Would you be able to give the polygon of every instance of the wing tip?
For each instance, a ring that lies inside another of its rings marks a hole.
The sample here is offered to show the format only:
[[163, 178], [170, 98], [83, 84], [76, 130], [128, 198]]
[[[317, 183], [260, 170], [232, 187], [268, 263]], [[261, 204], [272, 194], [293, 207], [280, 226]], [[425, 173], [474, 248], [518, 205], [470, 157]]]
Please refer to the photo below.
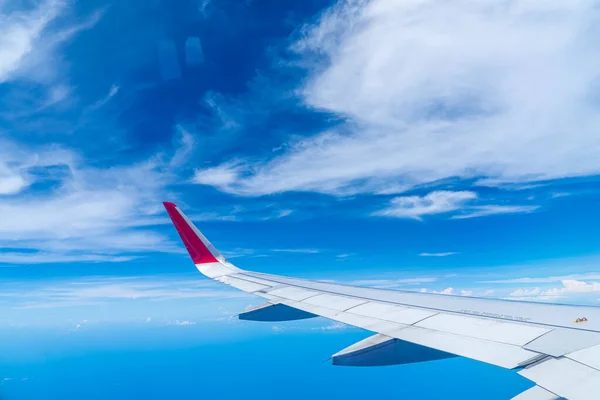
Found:
[[201, 264], [219, 262], [218, 258], [213, 253], [210, 248], [212, 246], [194, 226], [192, 222], [188, 220], [174, 203], [165, 201], [163, 204], [190, 256], [195, 264]]

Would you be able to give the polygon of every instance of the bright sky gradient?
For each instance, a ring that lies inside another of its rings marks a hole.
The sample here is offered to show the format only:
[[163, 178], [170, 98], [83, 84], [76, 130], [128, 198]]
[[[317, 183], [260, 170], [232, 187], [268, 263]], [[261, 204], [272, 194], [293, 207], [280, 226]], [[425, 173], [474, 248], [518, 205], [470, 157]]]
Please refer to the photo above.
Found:
[[[367, 332], [322, 320], [263, 325], [235, 320], [235, 314], [261, 301], [208, 280], [195, 271], [160, 202], [175, 201], [229, 260], [249, 270], [381, 287], [462, 295], [599, 305], [600, 297], [600, 99], [600, 9], [596, 1], [467, 0], [275, 1], [254, 0], [106, 1], [9, 0], [0, 3], [0, 395], [1, 399], [38, 398], [167, 398], [171, 397], [280, 398], [277, 392], [292, 387], [295, 398], [365, 398], [368, 394], [396, 398], [510, 398], [532, 384], [514, 373], [465, 359], [371, 369], [334, 367], [322, 362], [335, 352], [367, 336]], [[227, 383], [224, 375], [237, 377], [235, 388]], [[440, 384], [429, 385], [432, 374]]]

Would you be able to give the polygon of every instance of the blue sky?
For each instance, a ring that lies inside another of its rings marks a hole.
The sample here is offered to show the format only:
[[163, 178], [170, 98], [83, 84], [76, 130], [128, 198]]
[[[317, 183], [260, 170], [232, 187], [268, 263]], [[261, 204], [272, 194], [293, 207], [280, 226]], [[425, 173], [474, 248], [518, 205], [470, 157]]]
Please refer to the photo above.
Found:
[[[597, 114], [600, 55], [597, 41], [598, 9], [588, 0], [543, 5], [526, 1], [470, 2], [372, 0], [357, 2], [289, 1], [285, 2], [197, 0], [128, 2], [11, 0], [0, 4], [0, 335], [0, 394], [9, 399], [50, 393], [57, 398], [73, 397], [77, 387], [61, 385], [61, 374], [84, 385], [101, 378], [105, 384], [97, 396], [127, 398], [141, 389], [144, 371], [157, 382], [148, 393], [214, 394], [215, 386], [201, 384], [191, 369], [215, 382], [232, 364], [247, 385], [277, 364], [282, 388], [295, 375], [314, 382], [316, 397], [331, 395], [327, 381], [365, 380], [345, 395], [361, 399], [365, 387], [377, 386], [379, 393], [438, 398], [440, 388], [424, 384], [429, 373], [443, 378], [445, 396], [490, 398], [489, 382], [505, 382], [497, 398], [507, 398], [530, 384], [512, 373], [467, 360], [451, 359], [420, 365], [370, 369], [335, 368], [320, 362], [368, 333], [324, 320], [260, 326], [235, 321], [234, 314], [260, 301], [209, 281], [195, 272], [160, 202], [175, 201], [232, 262], [246, 269], [381, 287], [467, 295], [597, 305], [600, 300], [599, 120]], [[168, 374], [160, 367], [161, 359], [175, 366]], [[122, 378], [114, 379], [115, 364]]]

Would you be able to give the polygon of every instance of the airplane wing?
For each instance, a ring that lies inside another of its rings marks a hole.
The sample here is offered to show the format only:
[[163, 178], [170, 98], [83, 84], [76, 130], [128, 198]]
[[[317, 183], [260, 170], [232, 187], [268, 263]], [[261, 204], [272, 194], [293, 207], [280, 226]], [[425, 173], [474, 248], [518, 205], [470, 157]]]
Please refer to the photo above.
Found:
[[288, 321], [319, 316], [372, 331], [374, 335], [333, 355], [332, 361], [334, 365], [371, 366], [413, 363], [458, 356], [465, 357], [516, 371], [537, 385], [513, 398], [520, 400], [547, 400], [565, 398], [574, 400], [598, 398], [600, 391], [600, 308], [515, 301], [368, 288], [285, 277], [242, 270], [229, 263], [203, 235], [174, 203], [164, 202], [165, 207], [198, 270], [208, 277], [265, 299], [265, 304], [240, 314], [239, 319], [259, 321]]

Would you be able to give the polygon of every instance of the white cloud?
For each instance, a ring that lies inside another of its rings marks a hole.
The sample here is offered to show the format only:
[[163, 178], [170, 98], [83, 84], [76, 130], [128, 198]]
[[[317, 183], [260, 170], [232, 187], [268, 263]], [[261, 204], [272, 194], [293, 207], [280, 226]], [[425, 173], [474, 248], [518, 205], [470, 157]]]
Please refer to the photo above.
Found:
[[[0, 195], [0, 245], [6, 248], [39, 250], [38, 253], [14, 251], [0, 255], [0, 263], [14, 263], [102, 261], [124, 261], [135, 257], [134, 252], [160, 251], [181, 252], [181, 247], [162, 235], [149, 230], [148, 226], [165, 223], [164, 211], [160, 202], [168, 197], [166, 187], [174, 178], [167, 169], [171, 159], [168, 154], [159, 154], [146, 161], [128, 165], [116, 165], [109, 168], [90, 167], [82, 157], [73, 151], [56, 145], [31, 147], [3, 141], [0, 146], [0, 188], [6, 188], [4, 175], [21, 181], [17, 193]], [[53, 190], [31, 193], [28, 189], [34, 183], [52, 185]], [[175, 148], [172, 153], [177, 155], [181, 148]]]
[[345, 282], [347, 284], [357, 286], [368, 286], [376, 288], [388, 288], [386, 289], [396, 288], [409, 285], [418, 285], [424, 283], [429, 283], [437, 281], [437, 278], [431, 277], [417, 277], [415, 278], [387, 279], [366, 279], [356, 280]]
[[0, 175], [0, 195], [7, 195], [14, 194], [18, 193], [26, 187], [27, 187], [27, 183], [24, 178], [17, 172], [12, 172], [4, 170], [2, 175]]
[[479, 206], [470, 208], [462, 214], [452, 216], [452, 219], [463, 219], [487, 216], [491, 215], [502, 214], [530, 213], [539, 209], [539, 206], [511, 206], [489, 205], [484, 206]]
[[138, 258], [134, 256], [116, 256], [108, 255], [86, 254], [60, 254], [43, 252], [29, 253], [25, 252], [21, 253], [9, 252], [2, 252], [0, 255], [0, 263], [15, 264], [35, 264], [54, 263], [77, 262], [126, 262]]
[[458, 254], [458, 252], [442, 252], [436, 253], [422, 252], [424, 253], [420, 253], [419, 256], [424, 257], [445, 257]]
[[236, 248], [235, 249], [227, 250], [223, 251], [223, 255], [227, 258], [229, 259], [247, 256], [254, 255], [256, 250], [252, 249]]
[[181, 320], [183, 321], [177, 320], [174, 321], [170, 321], [166, 324], [168, 325], [183, 326], [197, 325], [196, 324], [196, 322], [187, 320]]
[[99, 277], [72, 279], [67, 281], [19, 282], [15, 281], [3, 284], [2, 300], [8, 302], [21, 309], [48, 308], [58, 308], [85, 305], [96, 305], [105, 304], [112, 301], [130, 301], [141, 299], [148, 301], [160, 301], [180, 299], [209, 298], [216, 298], [223, 299], [248, 297], [245, 293], [229, 289], [213, 281], [198, 279], [182, 279], [175, 276], [111, 277]]
[[195, 183], [214, 186], [220, 188], [226, 188], [237, 180], [242, 167], [240, 163], [234, 162], [236, 163], [228, 163], [215, 167], [197, 170], [192, 180]]
[[328, 331], [335, 331], [344, 329], [348, 328], [348, 325], [341, 323], [337, 322], [339, 323], [333, 323], [329, 325], [321, 326], [316, 328], [312, 328], [315, 330]]
[[195, 147], [196, 143], [194, 136], [184, 128], [179, 125], [175, 127], [179, 135], [177, 146], [176, 144], [177, 149], [175, 153], [171, 159], [170, 164], [173, 167], [178, 167], [185, 163], [188, 159], [193, 151]]
[[578, 274], [558, 276], [540, 277], [525, 277], [509, 279], [493, 280], [480, 281], [479, 283], [509, 283], [547, 283], [567, 281], [574, 280], [595, 280], [600, 279], [600, 273], [590, 273], [586, 274]]
[[541, 290], [538, 286], [537, 288], [529, 289], [524, 289], [520, 288], [510, 293], [509, 296], [516, 297], [518, 297], [539, 296], [541, 292]]
[[542, 288], [538, 287], [526, 289], [520, 288], [515, 290], [509, 294], [509, 298], [524, 300], [530, 300], [553, 301], [559, 299], [563, 299], [568, 297], [600, 292], [600, 282], [588, 282], [571, 279], [566, 279], [561, 281], [562, 285], [561, 287], [549, 288]]
[[106, 96], [97, 101], [86, 109], [86, 112], [89, 112], [94, 111], [102, 107], [108, 103], [113, 97], [117, 95], [120, 89], [120, 86], [113, 84], [110, 88]]
[[[226, 164], [198, 172], [196, 182], [215, 185], [225, 191], [245, 195], [260, 195], [294, 190], [333, 193], [380, 192], [390, 187], [407, 187], [451, 178], [492, 180], [509, 184], [600, 174], [600, 140], [597, 134], [600, 124], [597, 108], [597, 83], [600, 72], [600, 44], [596, 39], [600, 11], [594, 1], [538, 2], [528, 0], [489, 2], [462, 0], [449, 2], [444, 0], [400, 1], [375, 0], [367, 2], [342, 1], [321, 15], [317, 22], [304, 27], [292, 48], [302, 59], [300, 64], [308, 69], [308, 76], [298, 93], [309, 107], [341, 116], [347, 122], [315, 136], [294, 142], [270, 160], [240, 164]], [[212, 171], [221, 179], [211, 178]]]
[[348, 259], [348, 258], [352, 256], [352, 254], [348, 253], [343, 253], [335, 256], [336, 257], [336, 261], [344, 261]]
[[276, 215], [277, 218], [282, 218], [291, 215], [294, 211], [295, 210], [289, 209], [282, 209], [284, 210], [279, 210]]
[[575, 280], [562, 280], [563, 287], [559, 288], [554, 288], [546, 290], [542, 293], [545, 295], [554, 296], [559, 296], [570, 293], [585, 293], [596, 292], [600, 291], [600, 283], [596, 282], [587, 282]]
[[411, 218], [420, 220], [422, 216], [426, 215], [443, 214], [462, 210], [463, 213], [452, 216], [453, 219], [460, 219], [487, 216], [495, 214], [520, 213], [531, 212], [537, 209], [539, 206], [527, 206], [473, 205], [470, 203], [478, 198], [477, 193], [470, 191], [451, 191], [441, 190], [431, 192], [423, 196], [401, 196], [393, 198], [389, 203], [388, 207], [375, 212], [371, 215], [388, 217], [403, 218]]
[[444, 294], [449, 295], [454, 293], [454, 289], [451, 287], [449, 287], [440, 291], [433, 291], [433, 293], [442, 294]]
[[20, 67], [25, 57], [34, 50], [35, 43], [39, 38], [41, 33], [50, 21], [57, 17], [60, 11], [59, 2], [51, 0], [38, 3], [33, 9], [25, 11], [0, 12], [0, 83], [10, 79], [13, 75]]
[[20, 193], [31, 185], [35, 179], [31, 170], [42, 168], [61, 166], [67, 169], [76, 162], [77, 156], [73, 153], [56, 146], [39, 146], [35, 149], [25, 148], [5, 139], [0, 139], [0, 196], [5, 195], [14, 195]]
[[[4, 89], [2, 99], [2, 112], [0, 116], [10, 120], [29, 116], [58, 104], [70, 104], [72, 90], [67, 73], [69, 66], [58, 52], [59, 48], [80, 32], [91, 28], [103, 17], [104, 10], [95, 11], [82, 22], [72, 20], [75, 16], [67, 2], [59, 0], [38, 0], [31, 2], [7, 1], [0, 10], [0, 83], [9, 83]], [[28, 121], [25, 126], [34, 126], [36, 122]], [[46, 129], [49, 124], [40, 124], [40, 129]], [[76, 121], [70, 120], [71, 125], [77, 125]]]
[[304, 248], [292, 249], [294, 248], [290, 248], [288, 249], [272, 249], [271, 251], [275, 252], [292, 253], [315, 254], [320, 253], [320, 250], [316, 249]]
[[426, 215], [445, 213], [457, 210], [464, 206], [469, 201], [477, 198], [476, 193], [469, 191], [460, 191], [456, 192], [448, 191], [435, 191], [423, 196], [410, 196], [396, 197], [390, 201], [390, 205], [386, 208], [375, 212], [374, 215], [391, 217], [420, 219], [421, 216]]
[[471, 290], [461, 290], [460, 293], [461, 296], [471, 296], [473, 295], [473, 291]]

